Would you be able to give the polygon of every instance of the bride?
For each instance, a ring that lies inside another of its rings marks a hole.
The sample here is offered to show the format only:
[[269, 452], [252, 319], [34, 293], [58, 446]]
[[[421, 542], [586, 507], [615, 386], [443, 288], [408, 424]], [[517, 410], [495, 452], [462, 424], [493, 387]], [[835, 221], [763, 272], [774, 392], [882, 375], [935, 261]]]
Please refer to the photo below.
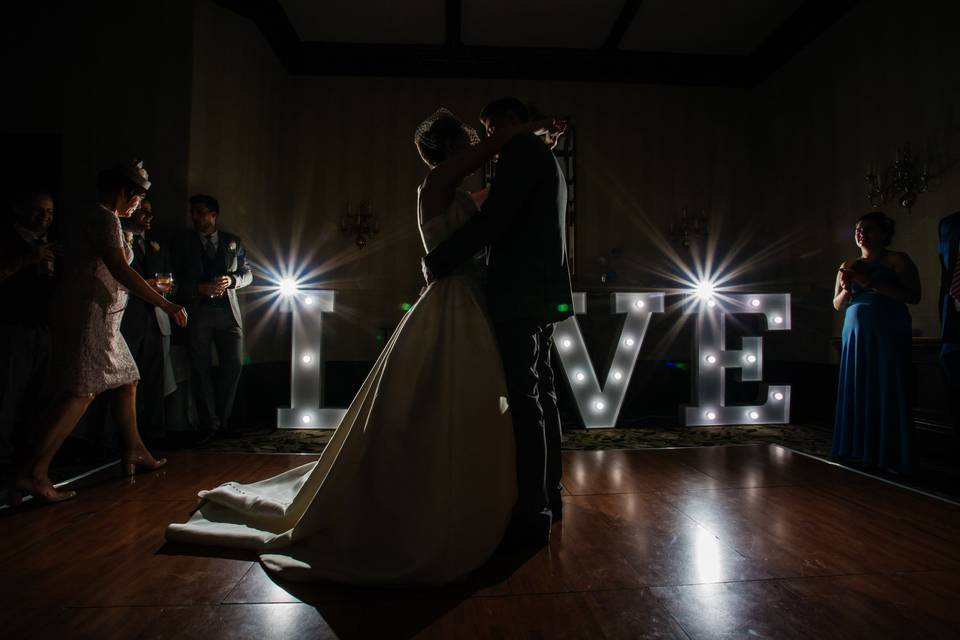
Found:
[[[357, 584], [398, 585], [439, 585], [463, 579], [491, 556], [504, 534], [516, 497], [514, 438], [501, 362], [474, 266], [468, 264], [455, 275], [430, 284], [398, 326], [318, 460], [253, 484], [228, 483], [199, 493], [201, 504], [187, 523], [168, 525], [167, 540], [256, 550], [267, 570], [287, 580], [327, 580]], [[414, 143], [430, 170], [418, 191], [418, 222], [424, 249], [429, 252], [478, 211], [476, 204], [459, 185], [516, 134], [545, 128], [545, 121], [503, 129], [484, 140], [447, 110], [441, 109], [419, 126]]]

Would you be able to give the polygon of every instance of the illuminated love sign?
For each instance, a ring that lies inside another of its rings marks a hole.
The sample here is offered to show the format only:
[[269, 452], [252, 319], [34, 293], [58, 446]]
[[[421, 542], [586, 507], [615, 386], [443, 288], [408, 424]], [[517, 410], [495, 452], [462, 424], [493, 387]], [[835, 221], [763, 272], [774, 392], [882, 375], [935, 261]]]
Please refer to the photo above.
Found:
[[[568, 379], [582, 419], [587, 428], [615, 426], [641, 346], [653, 313], [663, 313], [664, 293], [614, 293], [611, 297], [611, 304], [615, 313], [626, 313], [627, 317], [618, 340], [618, 346], [605, 383], [601, 389], [575, 315], [557, 324], [554, 334], [556, 348]], [[585, 293], [575, 293], [573, 297], [574, 314], [586, 314]]]
[[726, 319], [731, 314], [760, 314], [765, 321], [767, 330], [779, 331], [791, 329], [790, 294], [727, 294], [703, 300], [697, 300], [688, 305], [684, 312], [696, 314], [696, 326], [694, 343], [692, 404], [681, 407], [681, 423], [692, 426], [742, 424], [781, 424], [789, 422], [790, 387], [786, 385], [760, 385], [763, 403], [752, 406], [728, 406], [724, 405], [725, 391], [725, 369], [740, 369], [741, 381], [762, 381], [762, 338], [757, 336], [743, 336], [740, 350], [726, 350]]
[[291, 407], [278, 409], [277, 426], [282, 429], [336, 428], [345, 414], [346, 409], [322, 408], [323, 369], [322, 350], [322, 314], [332, 312], [334, 308], [335, 291], [300, 289], [291, 281], [283, 281], [280, 287], [281, 294], [285, 299], [283, 309], [292, 312], [291, 397]]
[[[743, 336], [741, 349], [726, 350], [726, 318], [731, 314], [760, 314], [768, 331], [790, 330], [790, 294], [711, 294], [706, 296], [692, 296], [683, 313], [695, 315], [694, 352], [692, 375], [692, 404], [680, 407], [680, 421], [686, 426], [789, 423], [790, 387], [786, 385], [762, 385], [763, 403], [746, 406], [726, 406], [725, 401], [725, 369], [739, 369], [742, 381], [762, 381], [762, 337]], [[611, 365], [602, 388], [586, 346], [575, 314], [586, 314], [586, 295], [580, 292], [572, 295], [575, 315], [555, 325], [555, 345], [583, 422], [586, 428], [615, 427], [652, 315], [664, 312], [664, 293], [640, 293], [624, 292], [611, 294], [612, 313], [627, 314]], [[291, 407], [278, 409], [278, 429], [337, 428], [347, 409], [322, 408], [322, 314], [334, 311], [334, 292], [325, 290], [301, 290], [294, 284], [281, 282], [280, 291], [287, 300], [293, 319], [291, 371]]]

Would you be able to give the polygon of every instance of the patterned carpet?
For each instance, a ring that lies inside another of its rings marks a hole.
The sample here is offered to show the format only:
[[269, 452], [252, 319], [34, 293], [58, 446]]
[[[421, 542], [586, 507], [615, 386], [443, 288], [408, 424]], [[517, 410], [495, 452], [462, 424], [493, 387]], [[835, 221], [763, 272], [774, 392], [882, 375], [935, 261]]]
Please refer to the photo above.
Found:
[[[772, 443], [815, 455], [828, 455], [831, 442], [831, 431], [821, 426], [799, 425], [761, 425], [710, 427], [690, 427], [662, 426], [654, 428], [568, 429], [564, 432], [563, 450], [637, 449], [674, 447], [692, 447]], [[198, 450], [215, 452], [290, 453], [305, 453], [316, 454], [322, 452], [333, 432], [328, 430], [278, 430], [267, 433], [253, 434], [213, 441]]]

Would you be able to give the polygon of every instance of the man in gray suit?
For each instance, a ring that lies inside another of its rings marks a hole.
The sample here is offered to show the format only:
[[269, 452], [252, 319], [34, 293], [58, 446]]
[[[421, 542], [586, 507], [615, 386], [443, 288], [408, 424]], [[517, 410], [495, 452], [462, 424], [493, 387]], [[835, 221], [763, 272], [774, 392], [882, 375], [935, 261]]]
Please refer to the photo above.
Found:
[[[505, 542], [515, 546], [540, 546], [549, 543], [551, 519], [561, 518], [560, 421], [550, 359], [554, 324], [572, 315], [572, 294], [565, 247], [566, 182], [557, 161], [546, 144], [533, 134], [519, 134], [502, 148], [491, 190], [482, 210], [424, 258], [424, 265], [431, 276], [441, 279], [488, 244], [487, 299], [504, 366], [516, 441], [518, 498]], [[526, 105], [515, 98], [506, 98], [487, 104], [479, 117], [488, 131], [530, 120]]]
[[[243, 325], [237, 297], [237, 290], [250, 284], [254, 276], [246, 258], [246, 252], [239, 237], [218, 229], [220, 209], [218, 201], [210, 195], [198, 194], [189, 198], [193, 229], [180, 234], [174, 243], [173, 252], [174, 273], [178, 284], [178, 300], [189, 312], [191, 319], [188, 329], [188, 344], [195, 377], [199, 418], [204, 442], [227, 427], [234, 402], [243, 362]], [[211, 343], [216, 347], [219, 365], [219, 376], [214, 385], [211, 360]]]

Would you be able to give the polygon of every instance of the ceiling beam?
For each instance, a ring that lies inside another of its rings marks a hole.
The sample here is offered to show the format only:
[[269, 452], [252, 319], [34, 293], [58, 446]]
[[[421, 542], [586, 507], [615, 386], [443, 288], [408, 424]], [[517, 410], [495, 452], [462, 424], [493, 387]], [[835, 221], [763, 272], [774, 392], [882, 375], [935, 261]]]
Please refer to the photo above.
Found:
[[750, 87], [762, 82], [854, 6], [860, 0], [808, 0], [749, 55], [712, 55], [627, 51], [617, 48], [644, 0], [626, 0], [603, 46], [598, 49], [463, 46], [462, 41], [462, 0], [445, 0], [445, 42], [441, 45], [397, 45], [309, 42], [301, 41], [279, 0], [214, 0], [219, 4], [254, 21], [286, 70], [295, 75], [356, 76], [394, 76], [444, 78], [498, 78], [509, 79], [638, 83], [707, 86]]
[[455, 49], [439, 46], [345, 44], [306, 42], [302, 45], [302, 66], [309, 74], [339, 76], [400, 76], [445, 78], [491, 78], [700, 85], [707, 86], [745, 86], [750, 78], [745, 56], [703, 55], [559, 48], [461, 46]]
[[445, 5], [445, 46], [449, 48], [458, 48], [462, 43], [461, 31], [462, 33], [462, 0], [446, 0]]
[[299, 69], [299, 65], [301, 61], [301, 42], [298, 34], [289, 19], [279, 0], [215, 0], [216, 3], [234, 12], [251, 20], [257, 25], [265, 39], [274, 51], [285, 68], [293, 74]]
[[808, 0], [794, 12], [791, 17], [772, 31], [769, 35], [749, 56], [753, 72], [752, 85], [760, 84], [824, 32], [857, 4], [861, 0]]
[[643, 0], [625, 0], [624, 4], [607, 37], [602, 47], [605, 50], [618, 50], [623, 37], [632, 23]]

